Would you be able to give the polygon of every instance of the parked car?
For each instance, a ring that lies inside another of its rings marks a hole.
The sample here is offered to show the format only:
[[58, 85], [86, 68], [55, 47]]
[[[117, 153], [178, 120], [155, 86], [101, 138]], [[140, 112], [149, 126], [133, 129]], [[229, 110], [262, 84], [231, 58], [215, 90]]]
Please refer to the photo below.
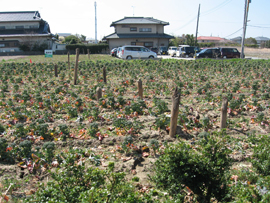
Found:
[[174, 57], [176, 55], [177, 47], [175, 46], [170, 46], [168, 49], [168, 54], [172, 57]]
[[121, 53], [122, 50], [122, 47], [118, 47], [117, 50], [116, 56], [119, 58], [121, 58], [122, 51]]
[[160, 46], [158, 50], [158, 55], [168, 55], [168, 51], [167, 47], [163, 46]]
[[195, 54], [196, 53], [200, 52], [200, 49], [198, 47], [194, 46], [186, 46], [182, 47], [178, 47], [177, 51], [176, 52], [176, 56], [179, 57], [183, 57], [187, 58], [189, 57], [193, 57]]
[[117, 48], [113, 48], [111, 51], [111, 56], [116, 57], [117, 52]]
[[158, 48], [151, 48], [150, 50], [156, 53], [157, 55], [158, 51]]
[[220, 49], [216, 48], [208, 48], [206, 49], [201, 50], [198, 54], [197, 52], [196, 56], [198, 58], [219, 58], [221, 56]]
[[120, 58], [125, 59], [135, 59], [152, 58], [157, 58], [157, 54], [155, 52], [151, 51], [147, 48], [143, 46], [127, 45], [125, 46], [123, 46], [122, 49]]
[[219, 48], [220, 50], [221, 56], [219, 57], [224, 58], [240, 58], [240, 52], [235, 48]]

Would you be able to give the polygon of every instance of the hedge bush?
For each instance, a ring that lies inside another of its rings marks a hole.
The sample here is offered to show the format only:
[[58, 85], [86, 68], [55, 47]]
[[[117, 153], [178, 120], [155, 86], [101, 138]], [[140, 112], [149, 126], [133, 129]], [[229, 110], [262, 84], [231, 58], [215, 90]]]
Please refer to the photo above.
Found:
[[102, 50], [105, 50], [109, 48], [109, 45], [104, 43], [102, 44], [72, 44], [66, 45], [66, 49], [68, 50], [75, 51], [77, 47], [78, 48], [80, 49], [80, 53], [87, 53], [87, 49], [89, 49], [90, 53], [93, 54], [97, 54], [102, 52]]
[[198, 202], [210, 202], [211, 198], [214, 198], [219, 201], [228, 201], [228, 189], [227, 185], [228, 179], [227, 173], [231, 164], [231, 161], [229, 157], [230, 151], [224, 144], [223, 140], [213, 136], [208, 136], [207, 139], [202, 139], [196, 147], [182, 142], [170, 146], [165, 149], [164, 153], [155, 163], [155, 168], [156, 174], [151, 178], [158, 188], [165, 189], [173, 198], [184, 198], [185, 194], [184, 190], [191, 190]]

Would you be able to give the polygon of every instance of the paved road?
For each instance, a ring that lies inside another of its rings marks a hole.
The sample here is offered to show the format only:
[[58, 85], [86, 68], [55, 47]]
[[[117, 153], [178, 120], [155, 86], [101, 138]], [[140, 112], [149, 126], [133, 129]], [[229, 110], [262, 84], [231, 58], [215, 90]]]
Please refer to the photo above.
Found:
[[193, 58], [184, 58], [176, 57], [172, 57], [169, 55], [158, 55], [157, 58], [168, 59], [172, 59], [181, 60], [179, 59], [186, 60], [196, 60]]

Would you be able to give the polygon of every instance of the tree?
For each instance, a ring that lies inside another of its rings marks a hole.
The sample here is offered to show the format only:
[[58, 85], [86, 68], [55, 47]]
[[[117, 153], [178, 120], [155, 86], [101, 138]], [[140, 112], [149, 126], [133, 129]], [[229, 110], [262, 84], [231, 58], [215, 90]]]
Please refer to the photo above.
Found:
[[255, 38], [249, 37], [251, 38], [247, 38], [245, 41], [245, 44], [252, 44], [256, 45], [257, 44], [257, 40]]
[[179, 47], [177, 46], [181, 45], [185, 43], [185, 38], [180, 36], [175, 36], [175, 38], [171, 39], [169, 45], [170, 46], [174, 46]]
[[64, 42], [68, 44], [76, 44], [80, 42], [80, 39], [77, 37], [79, 36], [71, 35], [66, 37], [65, 38]]
[[86, 41], [86, 36], [81, 34], [80, 37], [80, 41]]
[[188, 33], [187, 35], [185, 35], [186, 40], [186, 44], [191, 46], [195, 46], [196, 42], [195, 44], [195, 40], [193, 34], [189, 35]]

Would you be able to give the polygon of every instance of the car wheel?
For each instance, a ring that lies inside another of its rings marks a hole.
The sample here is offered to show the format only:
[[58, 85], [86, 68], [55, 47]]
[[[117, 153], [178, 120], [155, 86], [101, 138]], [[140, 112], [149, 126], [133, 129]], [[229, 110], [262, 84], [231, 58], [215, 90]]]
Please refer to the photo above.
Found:
[[148, 57], [151, 59], [153, 59], [155, 57], [151, 55], [151, 56]]
[[132, 56], [127, 56], [126, 59], [128, 60], [132, 59]]
[[228, 57], [224, 56], [222, 57], [225, 59]]

